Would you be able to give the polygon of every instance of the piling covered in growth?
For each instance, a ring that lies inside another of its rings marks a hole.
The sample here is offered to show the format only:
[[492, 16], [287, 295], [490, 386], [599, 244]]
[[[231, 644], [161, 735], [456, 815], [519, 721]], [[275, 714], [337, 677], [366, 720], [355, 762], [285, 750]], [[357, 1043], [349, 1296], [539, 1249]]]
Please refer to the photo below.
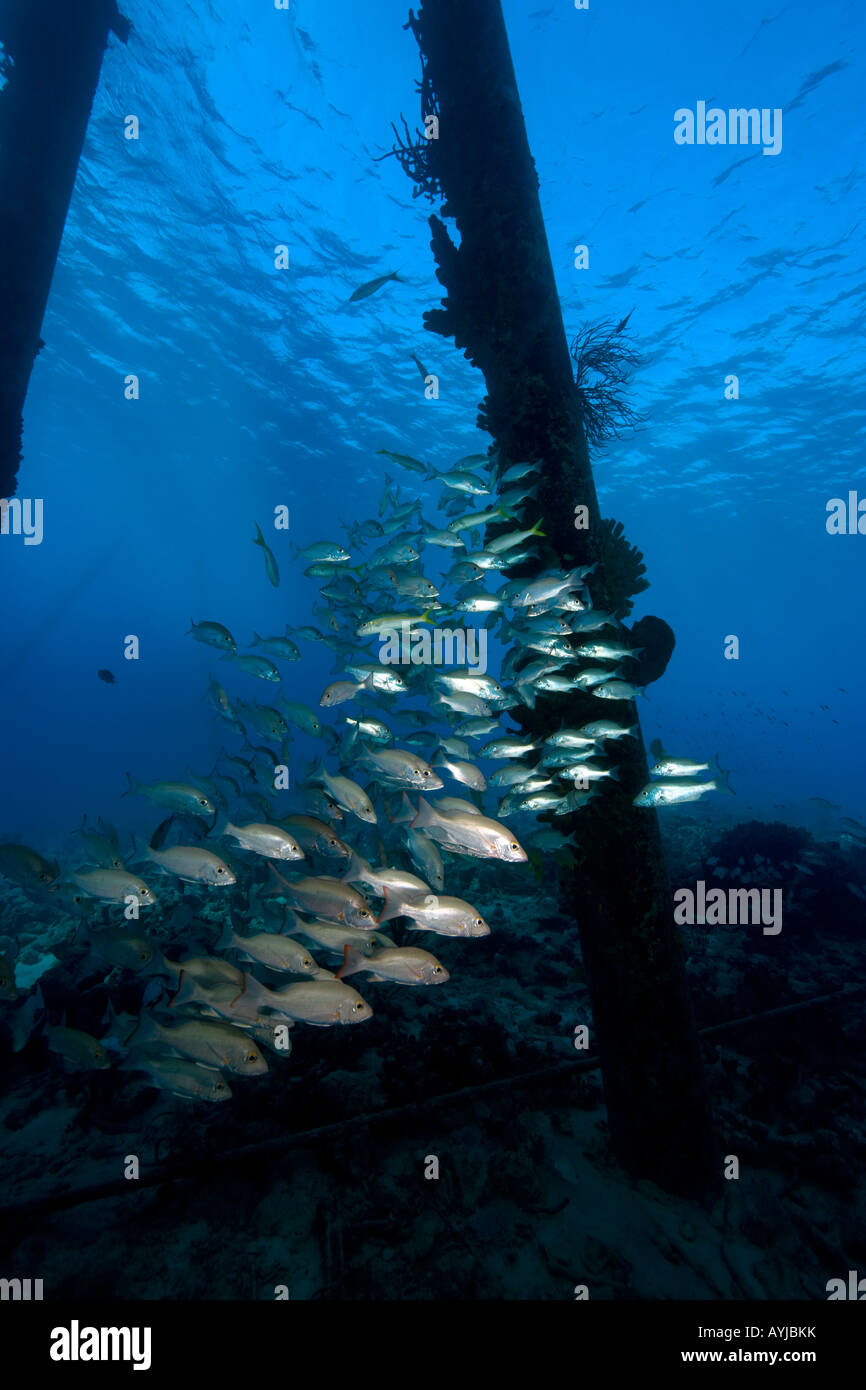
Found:
[[[598, 564], [589, 584], [595, 606], [628, 617], [634, 594], [647, 587], [640, 553], [624, 539], [620, 524], [601, 519], [584, 427], [585, 409], [572, 370], [538, 194], [538, 181], [526, 134], [500, 0], [425, 0], [421, 12], [409, 16], [422, 56], [421, 100], [426, 129], [413, 137], [406, 124], [394, 152], [421, 192], [441, 204], [442, 217], [431, 216], [432, 246], [447, 298], [425, 316], [426, 328], [453, 339], [485, 376], [487, 392], [478, 423], [492, 434], [501, 462], [538, 461], [542, 469], [537, 501], [523, 517], [526, 525], [543, 515], [546, 538], [539, 548], [544, 568]], [[558, 819], [556, 825], [574, 833], [579, 846], [563, 876], [568, 908], [580, 931], [614, 1149], [627, 1168], [680, 1192], [700, 1192], [720, 1173], [701, 1064], [656, 813], [631, 804], [649, 776], [642, 738], [621, 738], [606, 747], [620, 777], [575, 815]], [[548, 735], [564, 720], [573, 726], [608, 716], [634, 725], [638, 718], [633, 703], [607, 702], [579, 691], [567, 695], [539, 696], [535, 710], [516, 708], [509, 713], [534, 734]], [[627, 674], [641, 684], [665, 671], [674, 636], [662, 620], [648, 617], [632, 629], [632, 641], [646, 652]], [[461, 236], [458, 248], [441, 219], [453, 219]], [[577, 529], [575, 507], [586, 507], [587, 526]]]
[[14, 495], [21, 456], [22, 412], [33, 363], [42, 345], [41, 327], [109, 31], [126, 41], [130, 25], [120, 16], [113, 0], [0, 0], [0, 314], [0, 499]]

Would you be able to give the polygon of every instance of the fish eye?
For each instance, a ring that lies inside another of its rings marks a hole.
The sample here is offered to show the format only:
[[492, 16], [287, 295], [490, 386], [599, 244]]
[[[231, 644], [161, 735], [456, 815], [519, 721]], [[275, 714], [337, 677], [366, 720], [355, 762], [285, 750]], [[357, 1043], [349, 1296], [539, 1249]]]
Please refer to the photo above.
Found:
[[205, 798], [200, 798], [199, 800], [199, 804], [205, 808], [208, 804], [207, 799]]
[[511, 842], [510, 847], [511, 849], [515, 851], [519, 849], [519, 845], [515, 842]]
[[225, 872], [224, 868], [221, 866], [217, 868], [217, 874], [219, 875], [224, 873]]
[[311, 958], [304, 958], [302, 963], [306, 969], [307, 968], [312, 967], [314, 963]]
[[424, 769], [423, 772], [423, 776], [425, 777], [429, 777], [430, 775], [430, 769]]
[[258, 1054], [255, 1052], [248, 1053], [246, 1058], [247, 1062], [251, 1063], [255, 1063], [258, 1059]]
[[139, 959], [146, 962], [149, 958], [149, 953], [143, 949], [139, 954]]
[[475, 920], [475, 924], [478, 928], [484, 925], [483, 918], [482, 920], [480, 917]]
[[442, 967], [437, 964], [433, 969], [433, 973], [436, 974], [442, 973]]

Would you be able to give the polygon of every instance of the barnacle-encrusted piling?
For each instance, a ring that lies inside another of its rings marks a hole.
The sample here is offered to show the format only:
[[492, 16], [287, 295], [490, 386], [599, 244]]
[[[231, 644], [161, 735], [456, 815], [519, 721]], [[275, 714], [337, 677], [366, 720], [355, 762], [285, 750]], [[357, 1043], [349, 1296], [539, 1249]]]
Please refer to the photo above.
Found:
[[0, 8], [0, 200], [0, 498], [13, 496], [21, 457], [22, 412], [33, 363], [42, 346], [41, 327], [105, 48], [110, 29], [126, 42], [130, 26], [119, 14], [113, 0], [4, 0]]
[[[597, 563], [590, 585], [595, 606], [627, 617], [635, 594], [647, 587], [640, 553], [624, 539], [621, 525], [601, 518], [591, 469], [585, 427], [586, 398], [575, 382], [541, 213], [536, 172], [530, 152], [499, 0], [424, 0], [423, 8], [408, 20], [423, 53], [422, 120], [430, 114], [423, 102], [435, 100], [438, 122], [424, 122], [435, 137], [412, 147], [411, 165], [431, 199], [441, 190], [442, 215], [430, 217], [438, 277], [448, 294], [442, 306], [425, 314], [426, 328], [452, 339], [484, 373], [488, 391], [478, 422], [493, 436], [502, 462], [539, 461], [543, 469], [532, 517], [543, 514], [546, 539], [539, 551], [543, 566], [567, 567]], [[579, 848], [565, 877], [568, 905], [580, 930], [614, 1148], [629, 1169], [678, 1191], [699, 1192], [720, 1174], [697, 1037], [678, 943], [656, 813], [631, 804], [649, 774], [640, 737], [618, 739], [610, 754], [620, 776], [561, 827], [575, 832]], [[549, 735], [565, 718], [571, 726], [609, 716], [636, 723], [633, 704], [605, 702], [581, 692], [538, 698], [536, 708], [510, 711], [532, 734]], [[642, 619], [647, 651], [627, 674], [640, 683], [663, 674], [674, 637], [662, 619]], [[460, 234], [459, 248], [447, 233], [445, 219], [453, 218]], [[605, 330], [609, 360], [617, 329]], [[590, 336], [587, 350], [606, 348]]]

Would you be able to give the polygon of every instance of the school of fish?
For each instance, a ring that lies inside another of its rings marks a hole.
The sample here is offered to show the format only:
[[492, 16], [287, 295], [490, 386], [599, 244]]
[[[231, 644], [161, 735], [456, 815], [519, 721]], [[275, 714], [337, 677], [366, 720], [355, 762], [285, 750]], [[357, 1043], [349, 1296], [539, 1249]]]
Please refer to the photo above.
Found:
[[[535, 740], [503, 723], [509, 711], [549, 691], [585, 690], [619, 710], [644, 692], [627, 678], [632, 651], [615, 616], [592, 607], [589, 567], [508, 580], [508, 570], [533, 564], [543, 519], [524, 527], [514, 516], [535, 506], [537, 463], [498, 464], [496, 456], [469, 455], [442, 473], [408, 455], [381, 450], [394, 466], [443, 487], [434, 523], [422, 516], [428, 498], [406, 497], [387, 474], [377, 517], [345, 526], [345, 543], [328, 538], [294, 550], [294, 559], [321, 586], [312, 624], [263, 637], [256, 631], [246, 652], [222, 623], [208, 618], [191, 621], [189, 635], [225, 663], [267, 683], [273, 692], [260, 702], [236, 698], [211, 674], [208, 695], [229, 744], [208, 776], [146, 783], [128, 774], [127, 795], [150, 802], [161, 823], [125, 854], [111, 825], [81, 825], [76, 862], [63, 866], [22, 845], [0, 845], [0, 873], [36, 896], [57, 895], [65, 910], [78, 914], [90, 955], [110, 969], [141, 978], [141, 1009], [136, 1013], [108, 1011], [100, 1038], [51, 1018], [39, 985], [21, 998], [10, 958], [0, 955], [0, 997], [16, 1051], [41, 1032], [50, 1050], [72, 1069], [122, 1067], [173, 1096], [214, 1102], [230, 1099], [230, 1076], [259, 1076], [291, 1052], [291, 1028], [359, 1024], [373, 1015], [367, 995], [386, 985], [445, 985], [450, 974], [431, 950], [411, 944], [411, 932], [475, 939], [492, 931], [479, 907], [445, 891], [450, 866], [465, 857], [515, 864], [570, 844], [551, 819], [579, 810], [617, 776], [605, 746], [636, 735], [637, 725], [606, 717]], [[198, 954], [168, 959], [147, 924], [159, 918], [163, 882], [203, 895], [233, 889], [223, 932]], [[717, 763], [672, 758], [659, 745], [650, 781], [634, 804], [661, 807], [730, 788]], [[309, 643], [335, 652], [334, 680], [322, 690], [318, 710], [291, 698], [291, 668]], [[300, 776], [291, 767], [292, 729], [317, 742], [319, 754]], [[496, 679], [478, 659], [482, 633], [505, 650]], [[279, 588], [281, 564], [254, 522], [268, 582]], [[464, 664], [437, 662], [433, 637], [443, 631]], [[514, 528], [484, 542], [488, 523], [513, 521]], [[267, 928], [250, 934], [238, 929], [255, 917]], [[399, 942], [381, 928], [399, 922]], [[445, 572], [432, 578], [423, 571], [437, 563]], [[523, 842], [507, 823], [518, 818]]]

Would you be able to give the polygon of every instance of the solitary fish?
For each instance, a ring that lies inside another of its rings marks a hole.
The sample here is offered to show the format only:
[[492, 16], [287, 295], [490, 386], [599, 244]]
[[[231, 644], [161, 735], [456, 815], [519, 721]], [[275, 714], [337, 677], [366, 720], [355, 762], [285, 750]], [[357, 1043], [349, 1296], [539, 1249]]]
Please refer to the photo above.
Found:
[[272, 682], [278, 683], [282, 680], [279, 671], [268, 658], [252, 653], [240, 655], [232, 654], [231, 658], [238, 667], [252, 676]]
[[204, 621], [198, 624], [191, 618], [191, 627], [186, 635], [193, 635], [194, 639], [202, 643], [234, 654], [237, 649], [235, 640], [230, 632], [223, 625], [216, 622]]
[[444, 887], [444, 867], [441, 855], [437, 846], [423, 831], [407, 829], [406, 842], [410, 857], [431, 887], [440, 892]]
[[408, 628], [422, 623], [430, 626], [430, 617], [433, 609], [429, 608], [420, 614], [399, 613], [401, 614], [390, 613], [377, 616], [366, 621], [357, 629], [357, 636], [363, 638], [377, 635], [387, 632], [396, 632], [404, 627]]
[[313, 736], [319, 736], [323, 730], [318, 718], [310, 708], [301, 702], [292, 702], [280, 698], [280, 708], [288, 722], [300, 730]]
[[100, 669], [97, 674], [100, 680], [107, 684], [112, 684], [116, 683], [115, 677], [111, 671], [107, 669]]
[[366, 792], [353, 780], [341, 775], [331, 775], [322, 768], [320, 778], [327, 790], [341, 808], [350, 811], [360, 819], [369, 823], [377, 823], [376, 812]]
[[667, 779], [649, 783], [634, 799], [633, 804], [639, 807], [658, 807], [681, 804], [699, 800], [713, 791], [722, 791], [734, 794], [727, 781], [727, 774], [723, 774], [723, 781], [714, 779], [704, 783], [696, 783], [691, 781]]
[[101, 900], [122, 902], [129, 898], [135, 898], [139, 904], [149, 906], [156, 903], [156, 897], [143, 880], [125, 870], [100, 869], [72, 875], [72, 881], [87, 895]]
[[131, 1057], [125, 1065], [131, 1069], [145, 1071], [157, 1088], [185, 1098], [217, 1102], [231, 1099], [231, 1090], [219, 1071], [184, 1058], [159, 1056], [149, 1057], [142, 1053]]
[[321, 1026], [358, 1023], [370, 1018], [373, 1012], [370, 1006], [354, 989], [338, 980], [325, 980], [296, 983], [268, 993], [267, 1005], [295, 1020]]
[[352, 556], [339, 544], [325, 541], [314, 543], [303, 550], [294, 547], [294, 558], [300, 556], [313, 561], [335, 564], [345, 563], [349, 561]]
[[100, 1041], [84, 1031], [64, 1026], [47, 1028], [46, 1033], [49, 1048], [71, 1066], [80, 1069], [106, 1069], [112, 1064], [108, 1054]]
[[403, 904], [402, 915], [409, 917], [415, 924], [412, 930], [429, 930], [439, 934], [455, 937], [479, 937], [490, 935], [490, 927], [471, 904], [458, 898], [434, 895], [429, 895], [423, 898], [409, 901]]
[[248, 937], [241, 937], [228, 926], [217, 943], [217, 949], [224, 950], [233, 949], [250, 959], [273, 970], [300, 974], [314, 977], [318, 969], [315, 960], [301, 944], [291, 938], [276, 933], [260, 932]]
[[376, 452], [387, 457], [404, 469], [417, 473], [424, 477], [428, 477], [431, 471], [428, 465], [413, 457], [400, 453], [396, 453], [386, 449], [380, 449]]
[[348, 858], [351, 849], [335, 833], [332, 827], [325, 822], [315, 817], [298, 814], [293, 814], [282, 818], [281, 824], [290, 832], [306, 854], [315, 853], [337, 859]]
[[179, 812], [200, 816], [213, 816], [216, 811], [215, 805], [202, 790], [191, 784], [166, 781], [146, 785], [136, 781], [127, 771], [128, 787], [123, 796], [131, 795], [144, 797], [153, 803]]
[[256, 536], [252, 543], [261, 548], [264, 555], [267, 576], [273, 586], [278, 588], [279, 582], [279, 571], [275, 557], [265, 541], [258, 523], [254, 523], [256, 527]]
[[475, 790], [484, 791], [487, 785], [486, 780], [480, 769], [470, 762], [448, 759], [443, 757], [438, 759], [434, 765], [438, 767], [444, 767], [453, 779]]
[[149, 859], [164, 870], [185, 882], [206, 884], [212, 886], [230, 886], [236, 882], [235, 875], [226, 863], [213, 853], [198, 846], [175, 846], [159, 850], [150, 847], [146, 852]]
[[123, 928], [107, 928], [92, 932], [89, 939], [90, 948], [94, 955], [114, 967], [130, 969], [138, 972], [146, 970], [155, 959], [155, 950], [145, 937], [136, 935]]
[[375, 780], [380, 780], [389, 785], [411, 787], [427, 791], [442, 788], [442, 780], [422, 758], [406, 750], [397, 748], [387, 748], [377, 751], [367, 750], [360, 760], [372, 769]]
[[14, 844], [0, 844], [0, 875], [9, 879], [23, 887], [47, 887], [55, 882], [59, 874], [58, 865], [46, 859], [36, 851], [22, 845]]
[[371, 296], [380, 290], [388, 281], [395, 281], [399, 283], [404, 283], [397, 272], [391, 272], [365, 283], [350, 294], [349, 302], [357, 302]]
[[719, 778], [727, 776], [719, 767], [717, 755], [703, 763], [688, 759], [673, 757], [666, 753], [660, 740], [654, 740], [651, 745], [651, 751], [657, 760], [650, 770], [650, 776], [660, 778], [693, 778], [705, 773], [712, 777]]
[[415, 986], [441, 984], [449, 979], [449, 973], [433, 955], [421, 949], [412, 947], [388, 947], [377, 950], [366, 956], [347, 943], [345, 947], [344, 964], [337, 973], [337, 979], [341, 980], [348, 975], [362, 971], [371, 971], [371, 980], [378, 982], [388, 981]]
[[284, 661], [296, 661], [301, 659], [300, 651], [289, 636], [287, 627], [285, 636], [262, 637], [254, 631], [254, 639], [250, 646], [259, 646], [268, 655]]
[[186, 1057], [212, 1068], [224, 1068], [238, 1075], [261, 1075], [268, 1071], [267, 1061], [241, 1030], [223, 1022], [202, 1019], [166, 1026], [149, 1015], [145, 1015], [134, 1033], [128, 1041], [135, 1046], [157, 1043], [171, 1048]]
[[348, 681], [334, 681], [323, 692], [319, 700], [320, 707], [333, 707], [353, 699], [360, 691], [365, 689], [371, 691], [374, 687], [369, 677], [366, 681], [360, 683]]
[[448, 472], [438, 474], [436, 480], [442, 483], [447, 487], [465, 494], [482, 496], [490, 494], [490, 489], [479, 479], [470, 473], [455, 469]]
[[633, 701], [638, 695], [646, 699], [646, 692], [644, 688], [627, 681], [619, 679], [605, 680], [592, 686], [591, 693], [598, 698], [620, 701]]
[[328, 876], [309, 877], [289, 882], [268, 865], [275, 884], [272, 893], [282, 895], [297, 909], [324, 919], [360, 928], [373, 929], [376, 925], [374, 917], [362, 895], [347, 884], [338, 879]]
[[237, 826], [228, 821], [223, 829], [223, 835], [233, 839], [244, 849], [267, 859], [290, 860], [304, 859], [304, 852], [291, 834], [279, 826], [260, 823], [251, 823], [244, 826]]
[[417, 813], [413, 812], [407, 798], [405, 802], [406, 809], [396, 820], [410, 820], [410, 829], [422, 829], [444, 848], [456, 853], [485, 859], [494, 858], [510, 862], [524, 862], [528, 858], [525, 851], [507, 828], [483, 816], [463, 813], [440, 813], [420, 796]]

